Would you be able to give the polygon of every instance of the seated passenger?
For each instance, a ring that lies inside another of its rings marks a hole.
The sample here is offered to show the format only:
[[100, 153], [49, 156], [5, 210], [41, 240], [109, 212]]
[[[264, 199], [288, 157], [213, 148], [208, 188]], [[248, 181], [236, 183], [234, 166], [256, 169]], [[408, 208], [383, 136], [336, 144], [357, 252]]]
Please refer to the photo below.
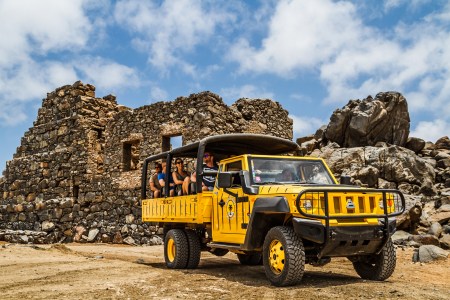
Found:
[[288, 169], [284, 169], [286, 170], [283, 170], [280, 177], [279, 176], [279, 181], [286, 182], [291, 182], [296, 180], [294, 173], [290, 170]]
[[307, 182], [319, 184], [333, 184], [332, 180], [328, 177], [326, 172], [322, 165], [313, 164], [315, 165], [311, 165], [305, 166], [304, 174]]
[[[162, 172], [158, 174], [158, 179], [160, 184], [164, 189], [165, 185], [166, 167], [166, 163], [164, 160], [162, 163]], [[170, 193], [169, 191], [169, 196], [174, 196], [174, 183], [172, 177], [173, 176], [168, 176], [169, 182], [169, 187]], [[167, 194], [164, 190], [164, 194], [167, 195]]]
[[[204, 162], [203, 167], [203, 171], [205, 172], [214, 171], [218, 171], [218, 168], [214, 162], [214, 158], [213, 154], [209, 152], [205, 152], [204, 154], [203, 161]], [[202, 190], [205, 191], [212, 191], [214, 188], [215, 181], [215, 177], [213, 176], [203, 176], [202, 185]], [[196, 182], [196, 173], [194, 172], [191, 177], [191, 182]]]
[[153, 198], [159, 198], [161, 195], [161, 190], [162, 188], [160, 184], [158, 179], [158, 175], [162, 172], [162, 168], [160, 163], [155, 163], [155, 171], [156, 173], [151, 176], [150, 181], [149, 183], [151, 192], [152, 192]]
[[186, 195], [189, 193], [188, 188], [189, 190], [190, 178], [190, 174], [184, 170], [184, 165], [183, 161], [179, 158], [178, 157], [175, 161], [176, 170], [172, 173], [172, 177], [174, 182], [176, 186], [180, 185], [181, 186], [181, 190], [179, 195]]

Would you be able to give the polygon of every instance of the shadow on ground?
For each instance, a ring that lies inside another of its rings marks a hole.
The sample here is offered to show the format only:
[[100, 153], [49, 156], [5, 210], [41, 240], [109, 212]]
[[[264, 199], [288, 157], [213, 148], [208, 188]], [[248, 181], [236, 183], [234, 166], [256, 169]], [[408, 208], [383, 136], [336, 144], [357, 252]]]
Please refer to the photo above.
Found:
[[[242, 265], [236, 260], [225, 258], [208, 258], [202, 259], [198, 268], [186, 270], [187, 269], [171, 270], [183, 273], [187, 276], [191, 274], [201, 274], [211, 276], [233, 282], [238, 282], [247, 286], [257, 287], [266, 286], [270, 286], [270, 284], [266, 277], [263, 266], [246, 266]], [[295, 287], [312, 288], [322, 288], [352, 284], [363, 281], [359, 277], [333, 273], [326, 271], [306, 271], [300, 284]], [[167, 269], [165, 263], [161, 262], [142, 262], [142, 264], [159, 269]]]

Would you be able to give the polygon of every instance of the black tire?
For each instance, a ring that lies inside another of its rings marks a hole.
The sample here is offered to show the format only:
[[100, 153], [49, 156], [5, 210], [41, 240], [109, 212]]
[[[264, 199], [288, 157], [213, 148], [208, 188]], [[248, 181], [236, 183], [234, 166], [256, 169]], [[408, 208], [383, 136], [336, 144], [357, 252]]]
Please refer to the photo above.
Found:
[[175, 269], [181, 269], [186, 268], [188, 261], [189, 250], [188, 241], [186, 235], [184, 231], [180, 229], [172, 229], [167, 232], [165, 237], [164, 244], [164, 255], [166, 264], [168, 268]]
[[367, 256], [361, 256], [357, 262], [353, 262], [354, 269], [361, 278], [370, 280], [383, 281], [390, 277], [393, 273], [395, 269], [396, 265], [396, 252], [393, 243], [390, 238], [379, 254]]
[[300, 282], [303, 276], [305, 267], [305, 256], [304, 247], [301, 239], [296, 234], [292, 228], [283, 226], [278, 226], [271, 229], [267, 234], [264, 241], [263, 250], [263, 262], [266, 275], [269, 281], [276, 286], [287, 286], [294, 285]]
[[190, 269], [194, 269], [198, 267], [200, 261], [201, 251], [201, 245], [199, 237], [194, 230], [187, 230], [185, 231], [188, 243], [189, 253], [188, 260], [186, 268]]
[[227, 249], [215, 248], [213, 248], [208, 251], [216, 256], [220, 257], [225, 255], [228, 254], [229, 250]]
[[262, 254], [260, 253], [255, 253], [253, 254], [237, 254], [239, 260], [242, 265], [249, 265], [253, 266], [256, 265], [260, 265], [262, 261]]

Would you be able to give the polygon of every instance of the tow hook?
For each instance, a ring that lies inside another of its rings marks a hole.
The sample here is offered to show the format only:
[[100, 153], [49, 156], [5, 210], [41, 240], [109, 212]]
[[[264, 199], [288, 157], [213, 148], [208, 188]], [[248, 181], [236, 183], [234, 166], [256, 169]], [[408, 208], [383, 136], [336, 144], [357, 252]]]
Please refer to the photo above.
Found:
[[382, 238], [384, 235], [384, 231], [380, 229], [375, 229], [374, 232], [374, 237], [378, 238]]

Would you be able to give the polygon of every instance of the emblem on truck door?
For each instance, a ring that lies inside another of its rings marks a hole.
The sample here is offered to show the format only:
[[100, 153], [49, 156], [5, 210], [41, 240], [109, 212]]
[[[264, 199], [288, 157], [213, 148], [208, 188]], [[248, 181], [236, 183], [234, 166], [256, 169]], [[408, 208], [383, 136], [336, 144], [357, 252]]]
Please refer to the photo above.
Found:
[[235, 213], [235, 203], [232, 199], [228, 199], [226, 206], [227, 211], [227, 215], [229, 219], [233, 218]]

